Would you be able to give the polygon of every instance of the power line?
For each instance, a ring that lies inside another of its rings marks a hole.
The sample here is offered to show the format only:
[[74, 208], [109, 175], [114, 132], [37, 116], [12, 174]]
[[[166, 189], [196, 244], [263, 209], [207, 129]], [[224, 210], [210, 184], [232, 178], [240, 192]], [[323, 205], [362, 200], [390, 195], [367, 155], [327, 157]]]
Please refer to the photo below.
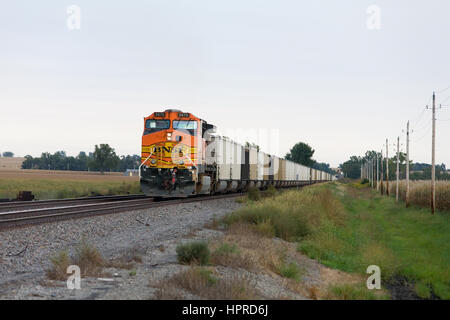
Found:
[[413, 138], [414, 143], [415, 142], [417, 142], [424, 138], [429, 132], [431, 128], [431, 121], [428, 125], [428, 128], [426, 132], [419, 138], [414, 140]]
[[446, 88], [437, 92], [437, 93], [441, 93], [449, 89], [450, 89], [450, 86]]

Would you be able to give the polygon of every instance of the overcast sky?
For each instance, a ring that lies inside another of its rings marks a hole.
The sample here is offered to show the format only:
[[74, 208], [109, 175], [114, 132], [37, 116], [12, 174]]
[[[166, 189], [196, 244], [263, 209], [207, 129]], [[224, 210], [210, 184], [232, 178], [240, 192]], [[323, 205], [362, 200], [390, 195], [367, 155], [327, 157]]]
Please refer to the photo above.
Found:
[[[381, 150], [387, 137], [393, 142], [400, 135], [404, 150], [406, 122], [409, 118], [415, 131], [411, 137], [411, 159], [421, 162], [431, 162], [431, 111], [424, 108], [430, 103], [433, 90], [437, 92], [437, 103], [450, 104], [450, 66], [450, 4], [449, 0], [413, 1], [318, 0], [300, 1], [224, 0], [168, 1], [16, 1], [3, 2], [0, 14], [0, 151], [13, 151], [18, 156], [63, 150], [74, 156], [81, 150], [92, 151], [95, 144], [108, 143], [120, 154], [139, 154], [144, 116], [170, 107], [190, 112], [222, 129], [265, 129], [279, 137], [279, 146], [274, 152], [282, 157], [297, 141], [308, 142], [315, 150], [314, 159], [336, 166], [352, 155], [359, 155], [368, 149]], [[436, 160], [450, 165], [450, 120], [450, 106], [445, 106], [437, 112]], [[67, 8], [70, 4], [81, 8], [80, 29], [69, 29]], [[372, 4], [381, 9], [379, 16], [366, 10]]]

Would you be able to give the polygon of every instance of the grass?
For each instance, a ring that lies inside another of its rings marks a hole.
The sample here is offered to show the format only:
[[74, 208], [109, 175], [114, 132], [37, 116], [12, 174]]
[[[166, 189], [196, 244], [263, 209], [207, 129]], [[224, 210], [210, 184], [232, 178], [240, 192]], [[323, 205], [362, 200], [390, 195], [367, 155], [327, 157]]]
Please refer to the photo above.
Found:
[[339, 300], [370, 300], [387, 299], [387, 296], [379, 296], [374, 293], [374, 291], [367, 290], [367, 288], [361, 285], [349, 284], [342, 285], [338, 285], [330, 286], [328, 293], [328, 299]]
[[254, 269], [254, 262], [251, 258], [246, 252], [242, 252], [235, 243], [231, 244], [228, 242], [223, 242], [212, 252], [211, 257], [211, 264], [225, 266], [235, 268], [241, 268], [245, 269], [250, 270]]
[[179, 263], [186, 264], [191, 264], [207, 265], [210, 260], [210, 251], [207, 243], [202, 241], [192, 242], [178, 245], [176, 249], [177, 257]]
[[103, 175], [97, 172], [83, 172], [43, 170], [0, 170], [0, 198], [15, 198], [20, 191], [31, 191], [35, 195], [36, 199], [53, 199], [100, 195], [127, 194], [140, 192], [138, 178], [125, 176], [119, 173], [107, 173]]
[[261, 196], [260, 190], [258, 188], [254, 187], [253, 187], [249, 189], [248, 192], [247, 196], [249, 200], [253, 201], [257, 201], [260, 200]]
[[349, 184], [344, 195], [337, 196], [344, 205], [346, 214], [346, 223], [340, 226], [330, 222], [324, 222], [317, 231], [299, 244], [299, 250], [313, 258], [330, 267], [349, 272], [365, 273], [367, 266], [374, 264], [380, 266], [382, 279], [387, 282], [393, 275], [400, 275], [420, 285], [416, 285], [416, 293], [423, 297], [430, 296], [425, 292], [427, 288], [442, 299], [450, 299], [450, 235], [449, 214], [441, 212], [433, 217], [428, 210], [415, 207], [405, 208], [403, 204], [396, 204], [395, 199], [381, 196], [368, 188], [359, 188]]
[[[260, 236], [270, 238], [274, 236], [290, 242], [298, 242], [298, 250], [327, 266], [367, 278], [366, 270], [369, 265], [378, 265], [381, 269], [382, 284], [396, 276], [406, 277], [415, 287], [416, 294], [424, 298], [435, 295], [443, 299], [450, 299], [450, 236], [449, 213], [442, 211], [433, 216], [425, 209], [414, 206], [405, 209], [404, 204], [396, 204], [392, 197], [384, 197], [369, 188], [367, 184], [353, 183], [327, 183], [298, 190], [287, 191], [273, 197], [267, 197], [258, 201], [248, 201], [245, 206], [221, 220], [229, 229], [238, 226], [251, 230]], [[341, 299], [369, 299], [373, 298], [363, 283], [361, 288], [354, 284], [329, 289], [333, 297]], [[287, 277], [296, 277], [295, 267], [286, 265], [283, 255], [278, 254], [268, 268]]]
[[156, 295], [157, 299], [181, 299], [178, 289], [182, 289], [200, 298], [212, 300], [222, 299], [229, 300], [252, 300], [257, 298], [256, 292], [250, 281], [244, 277], [238, 276], [231, 276], [227, 278], [220, 278], [213, 274], [213, 271], [202, 267], [194, 267], [180, 273], [178, 273], [169, 278], [162, 281], [157, 284], [158, 291]]
[[337, 223], [341, 223], [342, 217], [342, 204], [331, 196], [331, 189], [322, 185], [304, 189], [300, 192], [294, 190], [285, 192], [273, 197], [268, 197], [261, 201], [257, 202], [251, 202], [246, 206], [224, 218], [223, 222], [228, 226], [237, 223], [247, 223], [252, 225], [263, 234], [276, 236], [287, 241], [296, 241], [304, 238], [320, 225], [323, 219], [329, 219]]
[[52, 267], [48, 270], [47, 271], [47, 276], [49, 279], [56, 280], [65, 280], [68, 278], [67, 269], [71, 264], [71, 260], [67, 251], [61, 251], [56, 254], [50, 258], [50, 263], [51, 261]]
[[285, 263], [282, 265], [281, 266], [279, 270], [280, 275], [286, 278], [295, 279], [293, 280], [300, 281], [301, 277], [301, 273], [299, 268], [297, 264], [293, 262], [289, 262], [291, 263]]
[[135, 276], [137, 272], [136, 271], [134, 268], [133, 270], [129, 271], [129, 276]]
[[50, 259], [52, 266], [47, 272], [48, 278], [54, 280], [65, 280], [69, 277], [66, 272], [69, 265], [76, 265], [80, 268], [81, 276], [96, 276], [101, 275], [103, 267], [107, 265], [104, 260], [98, 249], [88, 243], [83, 239], [76, 248], [74, 257], [69, 256], [69, 252], [65, 250], [59, 252]]
[[47, 271], [47, 278], [54, 280], [66, 280], [70, 276], [66, 273], [68, 265], [77, 265], [80, 269], [81, 275], [82, 277], [93, 276], [99, 276], [103, 275], [103, 268], [110, 267], [121, 269], [128, 269], [130, 277], [136, 275], [135, 263], [142, 263], [142, 258], [139, 254], [137, 249], [133, 248], [117, 259], [110, 261], [106, 261], [97, 248], [89, 243], [83, 238], [76, 247], [72, 256], [70, 255], [68, 250], [63, 250], [58, 252], [50, 258], [51, 266]]

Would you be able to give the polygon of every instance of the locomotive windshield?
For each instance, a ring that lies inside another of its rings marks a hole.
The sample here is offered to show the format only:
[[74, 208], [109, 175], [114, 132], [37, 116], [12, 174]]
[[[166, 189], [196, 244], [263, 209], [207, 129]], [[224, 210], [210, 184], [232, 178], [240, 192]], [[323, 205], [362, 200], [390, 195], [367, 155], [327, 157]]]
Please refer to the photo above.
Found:
[[193, 120], [173, 120], [173, 129], [183, 130], [187, 131], [190, 135], [196, 135], [197, 123], [197, 121]]
[[148, 119], [146, 122], [146, 128], [149, 129], [168, 129], [170, 126], [170, 120], [162, 120]]
[[147, 134], [170, 128], [170, 120], [165, 120], [151, 119], [147, 119], [145, 123], [145, 130], [144, 134]]
[[174, 120], [173, 123], [173, 128], [176, 129], [197, 129], [197, 121], [189, 120]]

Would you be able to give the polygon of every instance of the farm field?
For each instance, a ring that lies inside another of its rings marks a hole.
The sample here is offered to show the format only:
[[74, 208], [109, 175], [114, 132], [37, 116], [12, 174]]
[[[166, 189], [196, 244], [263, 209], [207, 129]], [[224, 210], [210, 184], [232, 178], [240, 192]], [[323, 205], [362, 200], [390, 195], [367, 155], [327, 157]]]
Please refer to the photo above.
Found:
[[24, 157], [0, 157], [0, 170], [17, 170], [21, 169], [22, 164], [25, 159]]
[[[410, 181], [410, 204], [422, 207], [430, 208], [431, 194], [431, 180], [421, 180], [419, 181]], [[450, 210], [450, 181], [446, 180], [447, 181], [436, 181], [436, 210]], [[405, 202], [406, 196], [406, 181], [402, 179], [399, 183], [399, 199]], [[395, 197], [396, 191], [396, 181], [389, 181], [389, 189], [390, 195]], [[383, 184], [386, 186], [386, 183]]]
[[47, 170], [0, 170], [0, 198], [16, 198], [19, 191], [32, 191], [36, 199], [57, 199], [98, 195], [117, 195], [140, 192], [138, 180], [136, 176], [133, 177], [125, 176], [121, 173], [106, 173], [102, 175], [98, 172], [59, 171]]

